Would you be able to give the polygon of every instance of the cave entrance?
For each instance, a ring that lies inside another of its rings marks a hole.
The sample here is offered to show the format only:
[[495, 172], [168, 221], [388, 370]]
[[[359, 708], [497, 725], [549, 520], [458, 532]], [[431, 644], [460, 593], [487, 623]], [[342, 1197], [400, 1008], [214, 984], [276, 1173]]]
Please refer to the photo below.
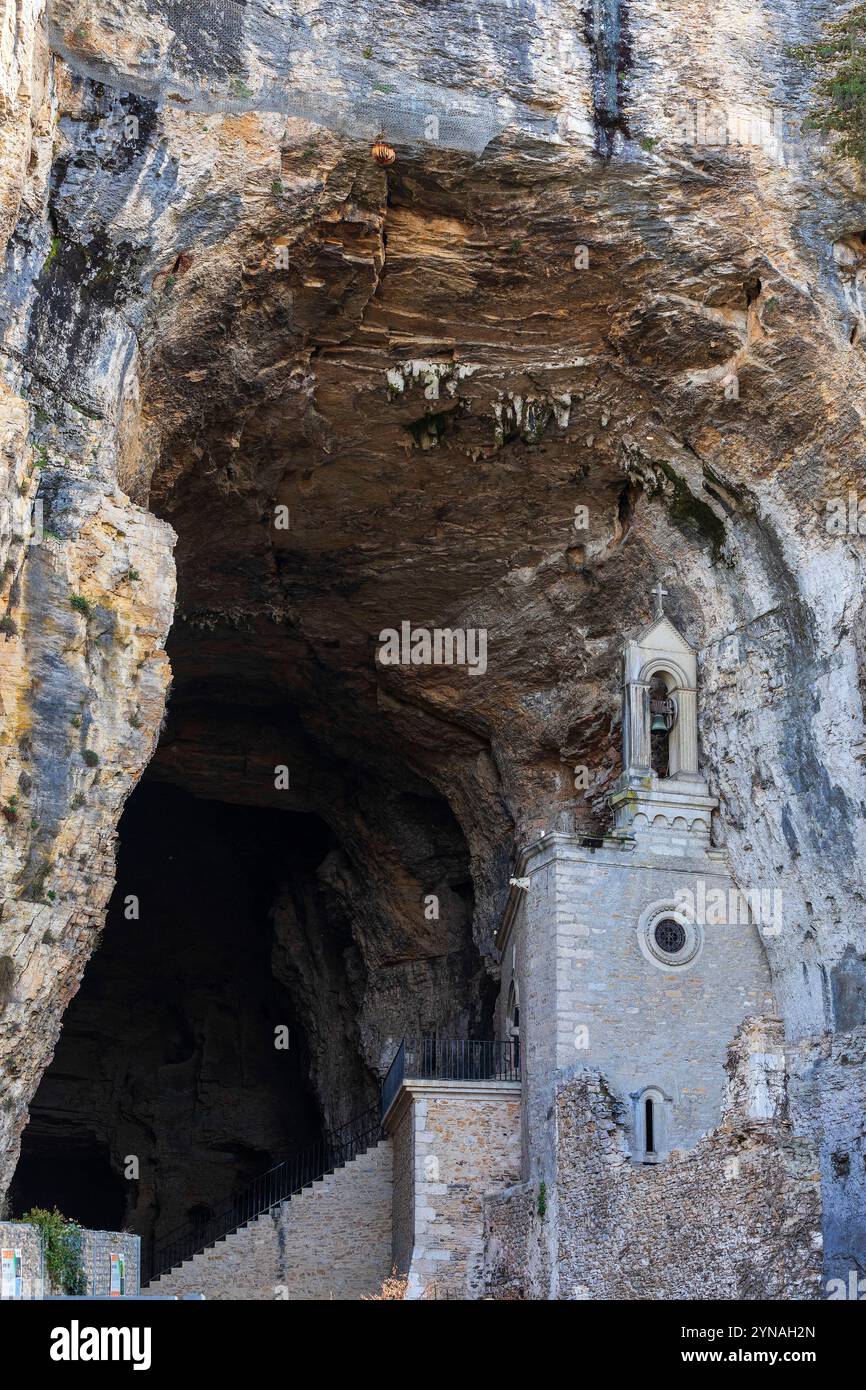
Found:
[[63, 1132], [64, 1124], [48, 1113], [47, 1106], [41, 1114], [32, 1116], [26, 1135], [26, 1155], [22, 1144], [22, 1156], [9, 1191], [9, 1208], [16, 1215], [21, 1215], [35, 1207], [51, 1210], [55, 1206], [85, 1226], [114, 1230], [122, 1228], [126, 1219], [128, 1193], [127, 1185], [114, 1166], [109, 1144], [92, 1133]]
[[[330, 849], [330, 833], [317, 816], [197, 799], [181, 788], [146, 778], [129, 799], [119, 829], [117, 882], [101, 943], [87, 965], [80, 990], [69, 1006], [54, 1058], [35, 1095], [11, 1194], [10, 1210], [17, 1216], [33, 1205], [54, 1207], [87, 1226], [104, 1229], [133, 1228], [147, 1242], [197, 1219], [275, 1164], [317, 1141], [324, 1122], [311, 1087], [309, 1052], [285, 970], [281, 973], [274, 906], [277, 899], [314, 895], [316, 869]], [[366, 1081], [359, 1063], [361, 1101]]]

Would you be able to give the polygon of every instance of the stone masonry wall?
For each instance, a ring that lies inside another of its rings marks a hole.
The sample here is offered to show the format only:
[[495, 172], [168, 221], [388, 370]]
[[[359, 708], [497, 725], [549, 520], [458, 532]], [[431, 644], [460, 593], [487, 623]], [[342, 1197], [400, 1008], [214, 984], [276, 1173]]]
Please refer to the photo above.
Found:
[[558, 1267], [553, 1296], [563, 1299], [806, 1299], [820, 1297], [822, 1270], [820, 1184], [815, 1148], [809, 1139], [793, 1135], [786, 1114], [781, 1024], [753, 1021], [742, 1029], [730, 1054], [727, 1106], [721, 1127], [701, 1139], [691, 1151], [674, 1150], [667, 1161], [652, 1166], [633, 1163], [623, 1134], [621, 1108], [599, 1075], [586, 1070], [559, 1087], [556, 1106], [559, 1169], [555, 1208]]
[[[533, 865], [529, 890], [522, 892], [508, 941], [502, 943], [501, 980], [497, 1022], [498, 1037], [507, 1038], [504, 1010], [512, 980], [516, 975], [520, 999], [520, 1061], [523, 1084], [523, 1153], [536, 1155], [545, 1171], [554, 1163], [546, 1118], [551, 1102], [551, 1082], [556, 1066], [556, 1036], [549, 1022], [553, 1016], [556, 1000], [556, 926], [557, 870], [555, 847], [552, 843]], [[522, 1171], [521, 1177], [530, 1177], [529, 1171]], [[539, 1146], [546, 1151], [537, 1155]]]
[[485, 1287], [489, 1297], [499, 1300], [522, 1300], [539, 1296], [537, 1283], [532, 1276], [532, 1253], [540, 1249], [538, 1224], [542, 1218], [539, 1213], [539, 1189], [534, 1185], [522, 1184], [502, 1192], [488, 1195], [484, 1200]]
[[[123, 1255], [125, 1262], [125, 1296], [131, 1296], [139, 1293], [140, 1238], [129, 1232], [97, 1231], [86, 1229], [82, 1231], [81, 1257], [86, 1277], [86, 1293], [91, 1294], [109, 1294], [111, 1290], [111, 1253]], [[0, 1223], [0, 1248], [21, 1250], [22, 1259], [22, 1299], [38, 1299], [50, 1290], [41, 1247], [41, 1236], [37, 1227], [27, 1222], [7, 1221]]]
[[[29, 1224], [15, 1221], [0, 1222], [0, 1248], [21, 1250], [22, 1299], [29, 1299], [41, 1298], [43, 1289], [43, 1262], [40, 1233], [37, 1228]], [[0, 1298], [4, 1297], [0, 1287]]]
[[145, 1293], [179, 1295], [202, 1292], [208, 1300], [355, 1300], [378, 1293], [391, 1268], [392, 1142], [386, 1140], [279, 1206], [150, 1284]]
[[556, 834], [542, 843], [528, 865], [531, 882], [505, 948], [503, 992], [507, 989], [515, 953], [521, 993], [521, 1046], [532, 1160], [527, 1179], [552, 1170], [546, 1117], [552, 1101], [553, 1075], [581, 1065], [599, 1069], [624, 1101], [649, 1086], [658, 1086], [672, 1099], [671, 1138], [675, 1144], [690, 1145], [719, 1122], [724, 1095], [726, 1050], [744, 1017], [775, 1012], [768, 967], [758, 927], [750, 921], [702, 925], [703, 945], [694, 961], [671, 972], [648, 961], [637, 942], [640, 915], [654, 903], [672, 903], [679, 889], [699, 899], [699, 885], [727, 893], [732, 883], [722, 862], [698, 854], [662, 859], [644, 852], [584, 848], [572, 836]]
[[98, 1231], [87, 1229], [82, 1232], [82, 1259], [88, 1279], [87, 1292], [93, 1294], [110, 1294], [111, 1254], [123, 1255], [125, 1261], [124, 1278], [125, 1296], [138, 1295], [140, 1288], [140, 1237], [129, 1232]]
[[[654, 902], [671, 902], [680, 888], [696, 895], [698, 882], [727, 894], [732, 884], [723, 865], [696, 858], [670, 862], [641, 852], [591, 851], [567, 844], [562, 849], [557, 908], [557, 1064], [561, 1069], [579, 1063], [599, 1068], [623, 1097], [651, 1085], [659, 1086], [674, 1099], [672, 1130], [674, 1141], [688, 1146], [719, 1122], [725, 1087], [724, 1065], [728, 1047], [744, 1017], [774, 1011], [768, 965], [757, 927], [749, 921], [704, 926], [702, 951], [691, 964], [672, 971], [660, 969], [645, 958], [638, 944], [637, 930], [641, 913]], [[588, 1029], [588, 1048], [576, 1051], [575, 1036], [580, 1024]]]
[[[409, 1269], [408, 1298], [442, 1298], [475, 1299], [483, 1295], [484, 1203], [485, 1194], [511, 1185], [521, 1176], [520, 1103], [518, 1087], [488, 1082], [488, 1093], [467, 1083], [412, 1083], [412, 1122], [414, 1138], [414, 1248]], [[500, 1094], [489, 1094], [496, 1085], [501, 1086]]]
[[415, 1236], [415, 1128], [413, 1108], [409, 1103], [404, 1108], [395, 1125], [392, 1135], [394, 1162], [392, 1229], [392, 1261], [394, 1269], [400, 1274], [407, 1274], [411, 1263]]

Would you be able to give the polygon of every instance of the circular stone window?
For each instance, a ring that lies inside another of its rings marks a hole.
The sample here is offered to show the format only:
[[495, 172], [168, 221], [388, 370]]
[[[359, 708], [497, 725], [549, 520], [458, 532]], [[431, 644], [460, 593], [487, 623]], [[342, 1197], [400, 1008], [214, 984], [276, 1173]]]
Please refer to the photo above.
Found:
[[661, 953], [668, 956], [678, 955], [686, 945], [686, 933], [684, 927], [673, 918], [667, 917], [656, 923], [653, 931], [655, 943]]
[[646, 958], [659, 968], [669, 970], [679, 969], [692, 963], [700, 952], [703, 942], [701, 927], [694, 923], [671, 901], [661, 901], [649, 905], [641, 915], [637, 933], [639, 947]]

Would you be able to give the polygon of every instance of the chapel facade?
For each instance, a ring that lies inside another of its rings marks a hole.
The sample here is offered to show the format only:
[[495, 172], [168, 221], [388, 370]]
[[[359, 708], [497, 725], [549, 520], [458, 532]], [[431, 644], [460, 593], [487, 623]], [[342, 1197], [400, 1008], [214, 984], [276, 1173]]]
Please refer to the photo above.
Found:
[[[522, 1185], [488, 1201], [488, 1264], [535, 1268], [535, 1297], [737, 1297], [733, 1264], [751, 1261], [763, 1237], [772, 1248], [774, 1224], [813, 1206], [818, 1192], [792, 1155], [809, 1147], [786, 1131], [786, 1055], [761, 932], [780, 930], [776, 918], [762, 919], [731, 878], [725, 853], [711, 843], [711, 818], [718, 805], [700, 769], [698, 731], [698, 664], [695, 650], [663, 612], [660, 591], [653, 621], [624, 645], [622, 656], [622, 772], [609, 799], [614, 824], [601, 840], [559, 831], [544, 833], [521, 854], [497, 944], [502, 955], [497, 1035], [520, 1045]], [[809, 1297], [815, 1273], [814, 1253], [800, 1247], [772, 1255], [782, 1286], [799, 1292], [754, 1294], [765, 1297]], [[732, 1254], [730, 1266], [701, 1237], [710, 1213]], [[775, 1199], [762, 1187], [771, 1150], [791, 1183], [775, 1184]], [[523, 1191], [544, 1194], [542, 1219], [532, 1206], [516, 1217]], [[516, 1224], [535, 1248], [516, 1254], [511, 1241]], [[627, 1271], [637, 1252], [641, 1268]]]
[[525, 851], [517, 873], [532, 885], [514, 899], [497, 942], [503, 958], [499, 1036], [515, 1036], [514, 1007], [518, 1008], [530, 1148], [548, 1146], [539, 1118], [548, 1111], [554, 1086], [576, 1066], [600, 1069], [622, 1100], [634, 1160], [656, 1163], [674, 1146], [690, 1145], [720, 1121], [727, 1048], [744, 1018], [775, 1013], [770, 977], [759, 929], [749, 911], [737, 911], [733, 922], [702, 921], [701, 904], [739, 901], [722, 852], [710, 844], [711, 816], [717, 805], [698, 767], [696, 653], [666, 616], [660, 615], [623, 649], [623, 772], [610, 798], [615, 825], [599, 846], [573, 834], [547, 833]]

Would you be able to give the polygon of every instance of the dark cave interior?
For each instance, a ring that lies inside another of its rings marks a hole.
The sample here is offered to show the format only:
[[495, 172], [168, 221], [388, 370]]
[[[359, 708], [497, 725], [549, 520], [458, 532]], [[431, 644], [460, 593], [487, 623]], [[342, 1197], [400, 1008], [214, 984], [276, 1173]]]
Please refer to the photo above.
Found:
[[[81, 988], [69, 1007], [56, 1053], [34, 1099], [9, 1200], [16, 1215], [35, 1205], [59, 1208], [85, 1225], [109, 1230], [129, 1225], [146, 1237], [183, 1223], [319, 1137], [322, 1117], [310, 1084], [307, 1046], [288, 987], [273, 974], [273, 904], [297, 877], [310, 876], [329, 848], [329, 831], [317, 817], [195, 799], [180, 788], [144, 779], [127, 804], [120, 827], [117, 882], [100, 947], [89, 962]], [[288, 1027], [288, 1049], [275, 1046], [276, 1028]], [[138, 1179], [123, 1177], [133, 1156], [138, 1160]]]
[[[104, 929], [66, 1014], [56, 1051], [33, 1100], [8, 1206], [16, 1217], [35, 1206], [53, 1208], [93, 1229], [132, 1229], [148, 1247], [187, 1223], [206, 1221], [213, 1208], [377, 1101], [379, 1072], [404, 1033], [438, 1031], [455, 1036], [489, 1036], [493, 987], [472, 938], [473, 894], [466, 844], [445, 799], [408, 771], [377, 786], [368, 768], [324, 756], [318, 764], [298, 752], [306, 734], [293, 709], [266, 698], [258, 705], [215, 664], [210, 682], [196, 680], [196, 643], [180, 623], [171, 656], [178, 679], [156, 755], [126, 805], [118, 830], [117, 877]], [[292, 763], [292, 790], [277, 791], [273, 772], [278, 755]], [[427, 889], [439, 895], [443, 920], [427, 921], [421, 906]], [[376, 852], [346, 834], [347, 824], [370, 830]], [[377, 854], [397, 861], [381, 870]]]

